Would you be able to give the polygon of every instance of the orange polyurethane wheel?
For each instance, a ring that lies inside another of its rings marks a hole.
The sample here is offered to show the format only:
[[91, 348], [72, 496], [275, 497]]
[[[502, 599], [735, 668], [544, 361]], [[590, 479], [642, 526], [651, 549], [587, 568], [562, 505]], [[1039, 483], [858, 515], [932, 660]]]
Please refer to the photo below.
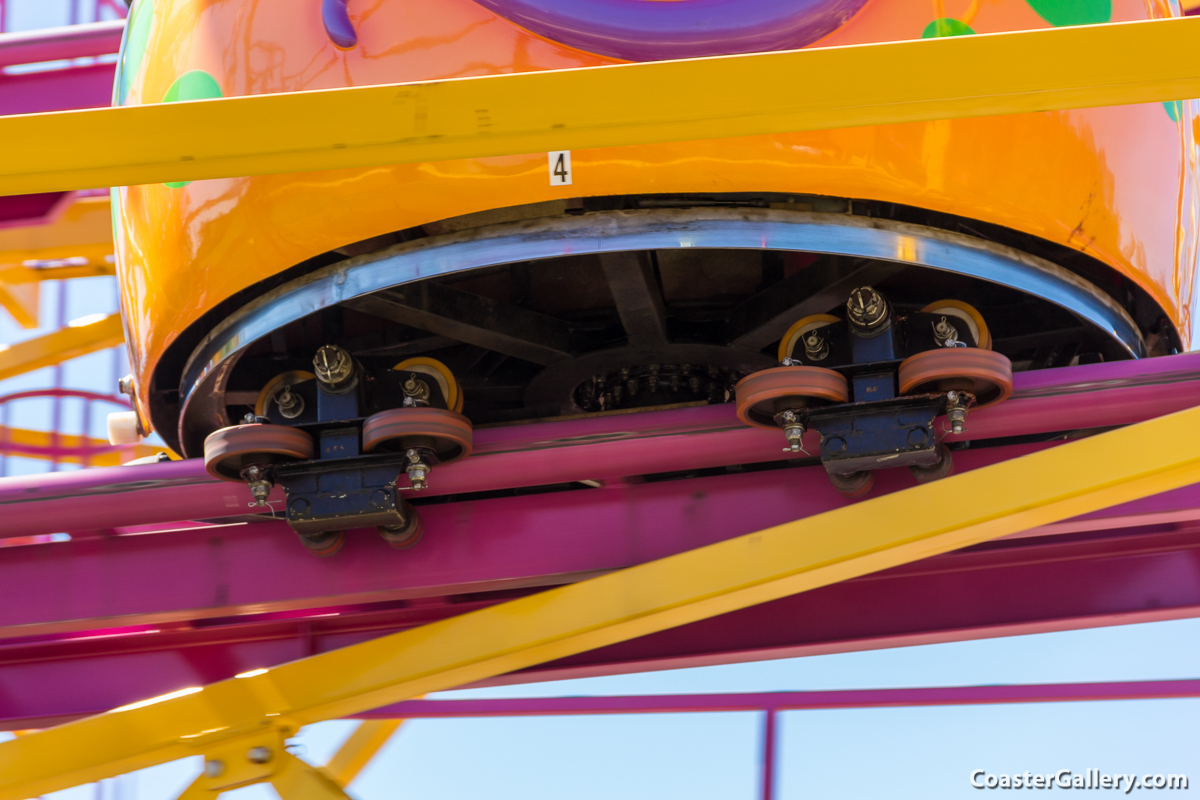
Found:
[[312, 459], [314, 451], [312, 437], [302, 430], [281, 425], [255, 423], [228, 427], [217, 430], [206, 438], [204, 448], [205, 465], [207, 472], [217, 478], [232, 481], [241, 481], [241, 471], [250, 465], [263, 465]]
[[414, 447], [429, 447], [436, 453], [440, 463], [445, 464], [462, 459], [471, 453], [473, 441], [473, 429], [469, 419], [453, 411], [428, 407], [413, 407], [392, 409], [375, 414], [366, 420], [363, 427], [363, 446], [365, 451], [370, 452], [381, 449], [399, 451]]
[[747, 376], [735, 385], [736, 412], [739, 419], [749, 425], [767, 428], [778, 428], [773, 418], [777, 412], [775, 407], [777, 399], [796, 398], [815, 405], [844, 403], [848, 401], [849, 391], [846, 379], [838, 372], [820, 367], [800, 366], [784, 366], [763, 370]]
[[899, 388], [902, 395], [940, 392], [952, 389], [969, 392], [975, 395], [978, 408], [1004, 401], [1013, 391], [1011, 361], [1001, 353], [975, 348], [963, 347], [925, 351], [905, 359], [899, 367]]

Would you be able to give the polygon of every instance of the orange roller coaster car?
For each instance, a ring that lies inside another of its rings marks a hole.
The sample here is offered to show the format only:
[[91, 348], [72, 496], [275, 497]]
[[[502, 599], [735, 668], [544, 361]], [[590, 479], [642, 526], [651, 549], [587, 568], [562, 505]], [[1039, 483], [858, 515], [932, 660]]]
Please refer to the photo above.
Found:
[[[205, 438], [219, 431], [239, 453], [238, 425], [297, 427], [312, 436], [323, 471], [383, 458], [361, 448], [364, 421], [433, 409], [470, 435], [471, 426], [738, 400], [738, 382], [762, 370], [795, 367], [836, 371], [847, 384], [845, 401], [817, 408], [794, 393], [741, 399], [756, 423], [780, 426], [790, 447], [813, 427], [823, 436], [821, 458], [837, 486], [880, 465], [949, 472], [936, 417], [961, 428], [971, 407], [1004, 399], [1013, 371], [1159, 355], [1189, 346], [1198, 203], [1192, 101], [358, 169], [126, 187], [114, 191], [118, 259], [141, 421], [187, 457], [203, 456]], [[1171, 16], [1169, 4], [1128, 0], [578, 0], [228, 0], [134, 0], [113, 101], [135, 104], [577, 67], [637, 61], [973, 34]], [[432, 439], [391, 455], [433, 482], [442, 454]], [[262, 462], [230, 479], [282, 481], [299, 468]], [[336, 509], [302, 526], [313, 536], [337, 529], [347, 515]], [[916, 365], [937, 363], [936, 380], [905, 380]], [[958, 347], [988, 352], [978, 357], [922, 355]], [[987, 380], [971, 370], [982, 358]]]

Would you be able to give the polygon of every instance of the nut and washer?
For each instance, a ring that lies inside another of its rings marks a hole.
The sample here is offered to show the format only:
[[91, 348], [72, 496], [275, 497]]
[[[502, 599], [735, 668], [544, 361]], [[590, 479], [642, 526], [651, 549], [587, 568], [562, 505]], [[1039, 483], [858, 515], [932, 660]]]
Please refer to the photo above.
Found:
[[858, 288], [852, 291], [847, 301], [847, 312], [850, 323], [856, 328], [864, 332], [880, 330], [886, 326], [889, 320], [890, 307], [886, 298], [872, 287], [867, 286]]
[[348, 351], [335, 345], [323, 345], [316, 353], [313, 359], [314, 370], [317, 380], [331, 389], [339, 388], [347, 384], [353, 378], [355, 369], [353, 359]]

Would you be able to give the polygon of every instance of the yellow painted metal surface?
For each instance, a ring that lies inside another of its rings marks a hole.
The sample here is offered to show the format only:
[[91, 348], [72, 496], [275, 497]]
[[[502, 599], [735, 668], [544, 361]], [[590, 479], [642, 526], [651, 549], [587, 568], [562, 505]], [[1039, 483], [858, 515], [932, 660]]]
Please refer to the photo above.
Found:
[[348, 786], [401, 727], [403, 720], [365, 720], [358, 726], [324, 767], [325, 772], [342, 787]]
[[599, 577], [265, 670], [75, 722], [0, 744], [0, 800], [20, 800], [211, 749], [222, 740], [341, 717], [429, 692], [446, 689], [798, 593], [1200, 481], [1200, 408], [1196, 408]]
[[115, 466], [133, 459], [152, 456], [165, 448], [142, 444], [114, 448], [107, 440], [75, 435], [0, 426], [0, 454], [37, 459], [48, 459], [52, 457], [48, 452], [44, 454], [32, 453], [28, 448], [48, 449], [54, 447], [75, 450], [87, 449], [95, 453], [90, 455], [74, 454], [59, 455], [57, 460], [67, 463], [77, 463], [87, 466]]
[[[1195, 102], [1168, 107], [1160, 103], [709, 139], [718, 133], [699, 122], [678, 142], [594, 147], [573, 152], [573, 185], [551, 187], [545, 152], [412, 164], [134, 186], [117, 191], [120, 274], [141, 401], [163, 351], [179, 332], [225, 298], [319, 254], [378, 235], [489, 209], [572, 197], [646, 193], [776, 192], [829, 195], [902, 204], [999, 225], [1090, 255], [1143, 286], [1188, 337], [1200, 202], [1196, 183]], [[156, 0], [145, 21], [143, 46], [126, 50], [127, 105], [157, 104], [184, 75], [208, 74], [222, 96], [230, 97], [568, 69], [618, 63], [534, 35], [469, 0], [440, 0], [437, 4], [365, 0], [349, 5], [359, 46], [341, 51], [325, 36], [318, 14], [297, 15], [288, 4], [258, 0]], [[754, 80], [685, 87], [687, 121], [703, 119], [708, 107], [743, 93], [765, 112], [821, 99], [845, 121], [870, 122], [867, 106], [887, 89], [898, 99], [954, 85], [978, 103], [986, 85], [1027, 79], [1047, 88], [1056, 80], [1038, 60], [1018, 54], [984, 64], [971, 58], [939, 60], [935, 55], [992, 47], [982, 36], [912, 44], [924, 71], [904, 63], [872, 71], [856, 63], [839, 70], [772, 73]], [[936, 17], [955, 18], [979, 34], [1053, 27], [1041, 13], [1059, 0], [872, 0], [846, 24], [816, 44], [823, 47], [918, 39]], [[544, 124], [559, 124], [555, 109], [586, 115], [615, 105], [622, 121], [622, 104], [666, 130], [660, 109], [683, 106], [674, 95], [633, 90], [620, 97], [615, 82], [599, 93], [548, 74], [522, 85], [555, 88], [555, 96], [524, 98], [520, 106], [470, 105], [447, 132], [519, 128], [523, 121], [500, 116], [501, 108], [525, 109]], [[422, 90], [397, 99], [409, 111], [380, 132], [371, 118], [348, 116], [351, 106], [305, 120], [286, 140], [306, 146], [349, 143], [357, 131], [376, 130], [380, 152], [423, 124], [443, 126], [448, 108], [417, 106], [418, 98], [446, 98], [464, 88]], [[1120, 48], [1051, 55], [1050, 63], [1089, 87], [1110, 63], [1132, 54]], [[1103, 8], [1103, 20], [1122, 22], [1171, 16], [1171, 4], [1157, 0], [1088, 1], [1066, 6]], [[1195, 50], [1187, 36], [1152, 46], [1129, 77]], [[600, 139], [530, 138], [523, 147], [545, 149], [601, 144]], [[185, 154], [203, 158], [222, 135], [212, 128], [214, 139]], [[424, 158], [469, 152], [426, 148]], [[770, 55], [751, 64], [785, 63], [786, 56]], [[865, 85], [863, 96], [831, 89]], [[653, 64], [650, 74], [665, 74], [678, 67]], [[1087, 38], [1092, 30], [1047, 30]]]
[[45, 335], [14, 344], [0, 351], [0, 380], [12, 377], [90, 353], [122, 344], [124, 338], [120, 314], [112, 314], [91, 322], [73, 327], [69, 326]]
[[[0, 194], [56, 191], [94, 185], [128, 185], [516, 155], [547, 150], [600, 148], [1179, 100], [1200, 94], [1200, 66], [1189, 49], [1200, 40], [1200, 19], [1174, 19], [984, 35], [456, 79], [424, 83], [349, 88], [17, 116], [0, 118], [0, 135], [19, 156], [0, 161]], [[780, 92], [779, 86], [804, 86], [804, 91]]]
[[217, 742], [203, 750], [207, 768], [176, 800], [215, 800], [223, 792], [259, 783], [270, 782], [283, 800], [351, 800], [325, 770], [312, 767], [285, 749], [286, 737], [294, 731], [284, 725], [274, 725], [250, 734]]

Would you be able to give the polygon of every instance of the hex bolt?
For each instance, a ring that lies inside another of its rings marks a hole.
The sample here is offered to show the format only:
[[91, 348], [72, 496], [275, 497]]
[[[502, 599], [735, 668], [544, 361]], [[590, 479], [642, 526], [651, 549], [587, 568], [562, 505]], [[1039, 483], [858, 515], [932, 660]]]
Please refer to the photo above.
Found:
[[118, 380], [118, 385], [119, 393], [133, 397], [135, 391], [134, 377], [130, 375], [126, 375]]
[[313, 359], [314, 371], [317, 379], [323, 384], [331, 388], [337, 388], [347, 383], [353, 377], [354, 371], [353, 359], [347, 351], [335, 345], [323, 345], [316, 353]]
[[215, 759], [207, 759], [204, 765], [204, 776], [208, 778], [216, 778], [224, 774], [225, 766], [223, 761]]
[[257, 746], [249, 749], [246, 754], [247, 761], [257, 764], [264, 764], [271, 761], [273, 754], [270, 748], [263, 746]]

